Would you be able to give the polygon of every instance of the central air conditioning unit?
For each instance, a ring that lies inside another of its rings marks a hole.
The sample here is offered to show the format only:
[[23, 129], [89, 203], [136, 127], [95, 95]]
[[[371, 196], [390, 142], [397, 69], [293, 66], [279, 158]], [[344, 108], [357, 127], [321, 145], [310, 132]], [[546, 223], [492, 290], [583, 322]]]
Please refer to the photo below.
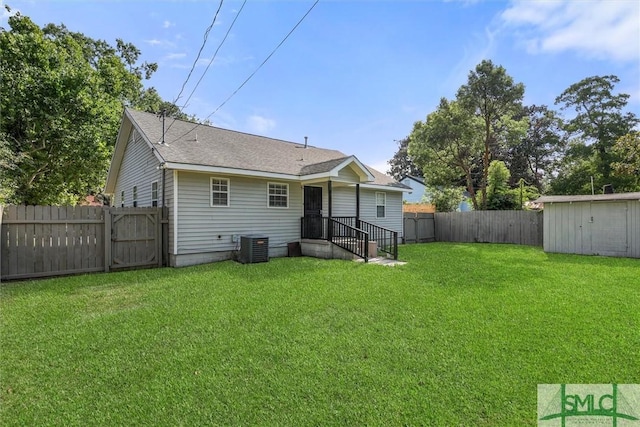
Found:
[[238, 260], [242, 263], [250, 263], [269, 262], [269, 257], [268, 251], [269, 243], [269, 238], [261, 235], [245, 235], [241, 237], [240, 253]]

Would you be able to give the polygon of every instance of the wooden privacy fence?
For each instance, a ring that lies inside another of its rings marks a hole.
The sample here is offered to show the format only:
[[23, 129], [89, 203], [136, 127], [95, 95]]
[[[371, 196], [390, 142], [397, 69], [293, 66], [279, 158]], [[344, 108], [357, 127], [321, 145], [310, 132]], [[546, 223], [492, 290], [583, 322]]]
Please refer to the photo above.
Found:
[[405, 243], [416, 243], [433, 242], [435, 239], [435, 228], [434, 213], [413, 213], [405, 212], [403, 216], [403, 228], [404, 226], [403, 238]]
[[435, 240], [446, 242], [471, 242], [506, 243], [536, 246], [542, 246], [543, 240], [543, 219], [542, 212], [516, 210], [512, 211], [482, 211], [435, 213]]
[[0, 278], [5, 280], [32, 278], [130, 268], [163, 266], [163, 229], [166, 225], [166, 211], [161, 208], [117, 208], [78, 206], [7, 206], [0, 209]]

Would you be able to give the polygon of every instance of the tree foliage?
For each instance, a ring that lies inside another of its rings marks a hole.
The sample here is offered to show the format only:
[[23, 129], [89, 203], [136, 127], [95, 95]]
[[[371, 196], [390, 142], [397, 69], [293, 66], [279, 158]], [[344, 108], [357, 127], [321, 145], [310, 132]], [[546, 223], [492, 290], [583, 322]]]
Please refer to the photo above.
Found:
[[408, 153], [409, 137], [406, 137], [399, 141], [398, 142], [398, 149], [391, 160], [387, 162], [390, 167], [389, 173], [395, 179], [399, 181], [406, 176], [413, 176], [422, 177], [423, 175], [421, 170], [412, 160]]
[[523, 83], [515, 83], [512, 77], [508, 75], [502, 66], [496, 66], [489, 60], [483, 60], [469, 75], [467, 84], [462, 86], [457, 93], [457, 98], [463, 107], [482, 120], [483, 127], [482, 142], [482, 176], [479, 187], [481, 193], [480, 206], [485, 210], [487, 199], [486, 194], [490, 162], [500, 150], [516, 143], [525, 131], [527, 122], [526, 117], [522, 118], [522, 101], [525, 89]]
[[640, 132], [631, 132], [619, 138], [616, 142], [613, 148], [614, 154], [618, 157], [618, 161], [613, 163], [614, 175], [625, 178], [631, 182], [631, 186], [630, 190], [640, 191]]
[[486, 209], [489, 166], [491, 160], [498, 157], [510, 147], [518, 143], [526, 130], [527, 120], [522, 113], [523, 84], [514, 82], [503, 67], [494, 65], [491, 61], [484, 60], [469, 74], [468, 83], [459, 88], [455, 102], [442, 99], [436, 111], [428, 115], [426, 121], [416, 123], [410, 136], [409, 153], [416, 164], [423, 169], [425, 178], [430, 185], [441, 187], [453, 187], [464, 185], [469, 193], [474, 209]]
[[477, 164], [476, 160], [481, 154], [481, 144], [482, 122], [477, 118], [461, 107], [459, 103], [442, 98], [436, 111], [428, 115], [424, 122], [416, 122], [409, 138], [409, 154], [416, 164], [421, 166], [428, 186], [439, 188], [452, 188], [464, 185], [469, 193], [475, 210], [478, 208], [474, 182], [474, 176], [477, 171]]
[[464, 195], [465, 187], [445, 187], [427, 186], [425, 193], [429, 195], [424, 197], [425, 201], [435, 206], [437, 212], [451, 212], [456, 211], [462, 201], [464, 201]]
[[41, 29], [27, 17], [18, 14], [9, 18], [9, 30], [0, 31], [0, 62], [2, 90], [0, 96], [0, 145], [11, 162], [2, 166], [0, 174], [7, 203], [50, 204], [73, 203], [92, 191], [97, 191], [103, 185], [124, 104], [148, 110], [159, 107], [159, 98], [153, 89], [144, 90], [142, 80], [150, 77], [157, 68], [156, 64], [138, 63], [140, 52], [134, 45], [117, 39], [115, 48], [101, 40], [94, 40], [80, 33], [71, 32], [63, 25], [48, 25]]
[[[573, 146], [581, 145], [585, 148], [580, 150], [574, 149], [573, 153], [569, 153], [569, 162], [565, 161], [560, 172], [560, 182], [553, 183], [554, 190], [562, 194], [572, 194], [580, 188], [583, 193], [590, 192], [590, 181], [592, 176], [596, 187], [611, 183], [618, 191], [630, 189], [634, 185], [629, 176], [613, 175], [613, 165], [621, 159], [613, 147], [618, 139], [630, 133], [639, 122], [638, 118], [632, 113], [622, 111], [627, 105], [629, 94], [614, 94], [614, 87], [620, 80], [614, 75], [588, 77], [572, 85], [556, 98], [556, 104], [562, 105], [562, 110], [574, 110], [575, 116], [566, 122], [565, 129], [574, 139]], [[587, 182], [579, 183], [584, 177], [587, 170], [591, 173]], [[576, 185], [566, 187], [562, 186], [561, 182], [572, 182]], [[574, 173], [574, 177], [566, 176]]]
[[552, 179], [557, 168], [557, 164], [563, 154], [566, 144], [563, 129], [563, 121], [555, 112], [544, 105], [524, 106], [523, 112], [528, 121], [526, 132], [518, 143], [510, 147], [503, 159], [508, 166], [511, 173], [511, 186], [519, 184], [521, 179], [537, 188], [538, 192], [542, 192], [548, 182]]

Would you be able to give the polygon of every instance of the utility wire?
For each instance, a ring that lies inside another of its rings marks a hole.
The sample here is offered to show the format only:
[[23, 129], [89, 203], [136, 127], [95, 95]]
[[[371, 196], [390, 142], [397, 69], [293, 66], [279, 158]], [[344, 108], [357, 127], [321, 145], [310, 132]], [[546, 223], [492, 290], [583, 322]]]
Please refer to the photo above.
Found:
[[211, 23], [207, 28], [204, 33], [203, 42], [194, 61], [186, 79], [182, 85], [181, 89], [179, 93], [173, 102], [175, 104], [180, 98], [196, 66], [202, 52], [207, 42], [209, 34], [211, 30], [215, 24], [218, 15], [222, 7], [224, 0], [220, 0], [218, 8]]
[[[203, 120], [206, 121], [216, 113], [234, 96], [243, 88], [246, 84], [266, 63], [284, 43], [315, 7], [320, 0], [316, 0], [308, 10], [282, 40], [253, 72], [248, 76], [238, 88], [234, 91], [210, 114]], [[195, 131], [202, 123], [198, 123], [191, 129], [172, 141], [172, 143], [177, 141]]]
[[[188, 103], [194, 94], [199, 85], [207, 73], [210, 67], [214, 61], [219, 51], [224, 43], [228, 37], [235, 23], [242, 11], [244, 7], [248, 0], [244, 0], [241, 7], [236, 14], [233, 20], [224, 37], [219, 44], [213, 55], [199, 79], [187, 98], [181, 108], [187, 107]], [[175, 122], [175, 118], [168, 127], [165, 132], [165, 133], [169, 131]], [[183, 87], [184, 90], [184, 84]]]

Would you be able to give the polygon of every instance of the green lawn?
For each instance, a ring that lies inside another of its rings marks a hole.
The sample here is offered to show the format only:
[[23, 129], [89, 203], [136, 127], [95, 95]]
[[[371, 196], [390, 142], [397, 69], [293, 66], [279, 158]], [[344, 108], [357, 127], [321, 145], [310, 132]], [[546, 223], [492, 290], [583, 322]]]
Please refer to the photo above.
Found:
[[4, 425], [394, 425], [536, 425], [536, 391], [539, 383], [640, 383], [640, 260], [546, 254], [537, 248], [507, 245], [435, 243], [400, 247], [400, 258], [409, 264], [395, 267], [307, 258], [272, 259], [269, 263], [248, 265], [226, 262], [181, 269], [159, 269], [2, 284], [0, 306], [0, 423]]

